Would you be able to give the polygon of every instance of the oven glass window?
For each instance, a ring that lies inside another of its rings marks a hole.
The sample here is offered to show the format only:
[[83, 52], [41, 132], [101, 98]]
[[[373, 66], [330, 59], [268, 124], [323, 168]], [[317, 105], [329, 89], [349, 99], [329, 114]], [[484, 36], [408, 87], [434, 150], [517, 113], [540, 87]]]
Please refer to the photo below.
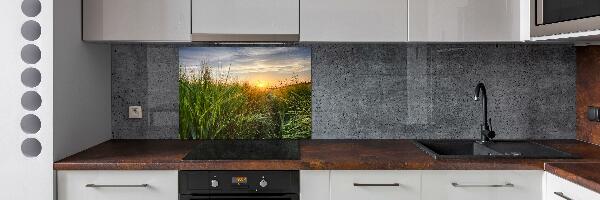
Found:
[[[537, 0], [538, 13], [537, 17], [543, 18], [542, 24], [548, 24], [591, 17], [600, 16], [600, 0]], [[541, 16], [540, 15], [539, 10], [542, 9]], [[538, 18], [538, 26], [540, 21]]]

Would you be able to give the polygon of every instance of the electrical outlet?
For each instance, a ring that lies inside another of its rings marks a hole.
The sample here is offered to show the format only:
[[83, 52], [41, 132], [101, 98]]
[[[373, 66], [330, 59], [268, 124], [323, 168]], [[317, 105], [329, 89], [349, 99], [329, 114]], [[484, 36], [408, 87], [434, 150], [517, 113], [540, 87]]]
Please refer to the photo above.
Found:
[[140, 106], [129, 106], [129, 118], [132, 119], [138, 119], [142, 118], [142, 107]]

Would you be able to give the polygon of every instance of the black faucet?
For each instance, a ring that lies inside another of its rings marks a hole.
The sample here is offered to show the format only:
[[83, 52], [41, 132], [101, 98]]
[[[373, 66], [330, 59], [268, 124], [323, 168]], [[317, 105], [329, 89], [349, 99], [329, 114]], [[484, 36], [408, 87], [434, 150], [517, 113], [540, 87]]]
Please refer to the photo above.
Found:
[[480, 125], [481, 133], [481, 139], [480, 143], [485, 143], [490, 141], [495, 137], [495, 133], [492, 129], [491, 124], [491, 117], [489, 120], [489, 124], [488, 122], [487, 101], [487, 96], [485, 87], [483, 83], [478, 83], [475, 90], [475, 94], [474, 99], [475, 101], [479, 101], [481, 99], [480, 96], [480, 92], [483, 99], [482, 103], [483, 111], [483, 124]]

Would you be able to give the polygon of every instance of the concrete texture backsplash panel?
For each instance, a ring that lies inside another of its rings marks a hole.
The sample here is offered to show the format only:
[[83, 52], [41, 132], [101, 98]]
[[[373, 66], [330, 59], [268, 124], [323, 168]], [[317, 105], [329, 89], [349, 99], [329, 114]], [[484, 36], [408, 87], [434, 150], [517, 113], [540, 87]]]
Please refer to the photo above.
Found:
[[[112, 47], [112, 126], [113, 138], [144, 139], [165, 139], [178, 137], [178, 111], [179, 107], [178, 86], [178, 50], [176, 46], [117, 45]], [[142, 105], [143, 119], [128, 119], [128, 106]]]
[[[452, 138], [477, 139], [482, 116], [481, 102], [473, 101], [474, 86], [479, 82], [484, 82], [488, 90], [489, 110], [493, 127], [500, 139], [551, 138], [575, 138], [575, 48], [568, 45], [510, 44], [300, 44], [312, 48], [313, 110], [313, 139], [330, 139]], [[178, 48], [183, 45], [156, 45], [124, 44], [112, 46], [112, 55], [112, 123], [113, 137], [119, 139], [178, 138]], [[144, 119], [127, 119], [127, 108], [131, 105], [143, 105]]]

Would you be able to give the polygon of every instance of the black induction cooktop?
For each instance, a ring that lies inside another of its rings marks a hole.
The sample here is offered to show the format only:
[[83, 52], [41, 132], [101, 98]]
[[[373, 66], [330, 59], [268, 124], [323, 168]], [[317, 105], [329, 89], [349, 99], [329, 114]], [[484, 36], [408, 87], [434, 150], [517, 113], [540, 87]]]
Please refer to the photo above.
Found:
[[299, 160], [300, 156], [299, 149], [299, 142], [296, 140], [206, 140], [200, 142], [197, 146], [182, 159], [185, 160]]

